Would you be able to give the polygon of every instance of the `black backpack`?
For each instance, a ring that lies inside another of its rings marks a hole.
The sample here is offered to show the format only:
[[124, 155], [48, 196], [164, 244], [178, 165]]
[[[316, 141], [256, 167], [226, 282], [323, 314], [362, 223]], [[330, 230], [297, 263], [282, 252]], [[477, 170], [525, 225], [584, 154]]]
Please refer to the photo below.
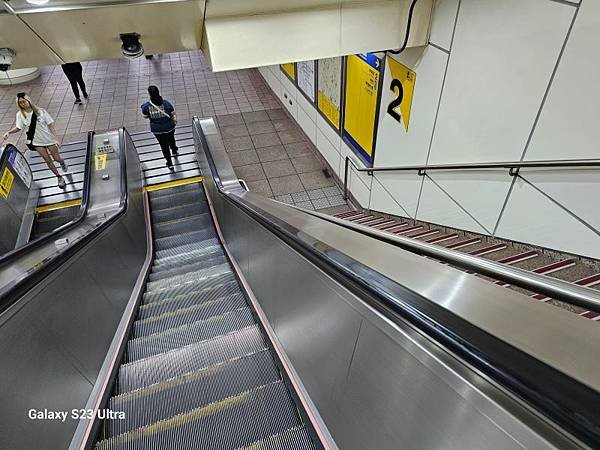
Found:
[[33, 111], [30, 123], [28, 130], [26, 134], [27, 139], [26, 141], [26, 145], [30, 150], [35, 151], [36, 149], [34, 145], [32, 144], [37, 124], [37, 116], [35, 111]]

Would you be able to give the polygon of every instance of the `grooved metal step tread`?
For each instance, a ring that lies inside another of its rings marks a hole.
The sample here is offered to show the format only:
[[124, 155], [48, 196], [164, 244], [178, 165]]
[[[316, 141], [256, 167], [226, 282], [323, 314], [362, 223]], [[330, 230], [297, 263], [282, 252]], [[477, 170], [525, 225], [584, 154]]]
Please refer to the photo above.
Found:
[[195, 191], [191, 191], [165, 195], [151, 200], [150, 202], [152, 211], [159, 211], [166, 208], [171, 208], [178, 205], [188, 203], [202, 202], [206, 203], [205, 197], [201, 191], [197, 190]]
[[209, 212], [206, 203], [197, 202], [195, 203], [190, 203], [178, 205], [172, 208], [164, 209], [155, 212], [153, 211], [151, 215], [153, 223], [156, 223], [188, 216], [196, 215]]
[[213, 253], [218, 250], [222, 252], [221, 247], [217, 238], [211, 238], [204, 241], [197, 242], [192, 244], [186, 244], [175, 249], [169, 249], [159, 250], [155, 252], [155, 258], [154, 265], [160, 265], [167, 262], [170, 263], [176, 262], [181, 263], [187, 259], [199, 258], [203, 256], [203, 254]]
[[191, 231], [155, 239], [154, 241], [155, 251], [159, 251], [171, 249], [185, 245], [192, 245], [216, 237], [216, 233], [212, 224], [206, 224], [205, 227], [198, 230]]
[[212, 257], [194, 263], [190, 263], [183, 265], [178, 265], [170, 269], [166, 269], [161, 271], [155, 272], [154, 271], [149, 274], [148, 281], [155, 281], [173, 276], [190, 272], [217, 265], [226, 263], [227, 259], [225, 255], [218, 256]]
[[239, 447], [235, 450], [314, 450], [315, 448], [310, 436], [308, 432], [304, 426], [289, 429], [281, 433], [264, 439], [243, 447]]
[[[153, 236], [157, 239], [183, 233], [194, 231], [208, 230], [211, 224], [210, 217], [205, 213], [195, 216], [187, 217], [165, 222], [157, 223], [153, 224]], [[215, 235], [214, 230], [211, 230], [207, 238]]]
[[113, 397], [109, 401], [109, 408], [116, 411], [123, 411], [127, 420], [114, 419], [107, 421], [107, 436], [110, 437], [130, 431], [157, 421], [163, 420], [196, 408], [228, 398], [253, 389], [257, 387], [275, 382], [281, 379], [279, 371], [267, 349], [262, 351], [226, 361], [222, 363], [158, 383], [139, 390]]
[[191, 183], [183, 185], [173, 187], [166, 189], [162, 189], [150, 192], [149, 195], [150, 199], [153, 200], [162, 197], [179, 193], [191, 191], [197, 191], [202, 189], [200, 183]]
[[96, 448], [109, 450], [141, 448], [154, 448], [164, 450], [219, 450], [247, 445], [269, 436], [279, 434], [288, 429], [300, 426], [301, 422], [296, 412], [295, 407], [282, 381], [277, 381], [222, 400], [152, 424], [98, 443]]
[[157, 314], [157, 312], [164, 312], [177, 309], [184, 308], [189, 306], [235, 294], [241, 293], [238, 285], [236, 281], [232, 280], [227, 282], [208, 287], [201, 287], [197, 290], [193, 291], [173, 297], [167, 298], [163, 300], [141, 304], [138, 310], [138, 314], [137, 319], [143, 319]]
[[213, 276], [216, 274], [220, 274], [227, 273], [231, 271], [229, 264], [226, 262], [221, 264], [203, 268], [196, 271], [173, 276], [159, 280], [148, 282], [146, 286], [146, 293], [155, 292], [162, 289], [171, 288], [184, 284], [188, 282]]
[[218, 266], [204, 269], [190, 279], [177, 285], [159, 286], [155, 289], [146, 291], [143, 295], [144, 303], [160, 300], [197, 290], [197, 286], [204, 284], [208, 287], [214, 286], [230, 280], [234, 278], [233, 274], [228, 264], [223, 264]]
[[117, 380], [117, 394], [128, 392], [175, 377], [184, 373], [190, 372], [204, 368], [238, 357], [260, 351], [267, 348], [260, 330], [257, 325], [199, 343], [189, 345], [181, 348], [123, 365], [119, 369]]
[[127, 363], [162, 353], [187, 345], [204, 341], [218, 336], [227, 334], [251, 326], [256, 323], [250, 309], [246, 306], [204, 319], [195, 322], [187, 323], [175, 328], [170, 328], [164, 331], [130, 340], [127, 347]]
[[157, 333], [171, 328], [175, 328], [185, 324], [194, 322], [237, 309], [247, 305], [243, 294], [239, 293], [216, 299], [207, 301], [184, 308], [181, 308], [158, 315], [135, 321], [132, 330], [132, 335], [134, 339], [139, 337]]

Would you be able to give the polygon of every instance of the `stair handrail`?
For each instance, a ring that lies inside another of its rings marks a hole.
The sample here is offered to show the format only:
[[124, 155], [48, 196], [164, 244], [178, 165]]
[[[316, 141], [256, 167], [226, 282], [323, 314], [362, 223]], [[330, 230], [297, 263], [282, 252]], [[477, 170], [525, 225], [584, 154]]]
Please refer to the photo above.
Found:
[[345, 158], [343, 190], [344, 200], [348, 200], [348, 183], [349, 165], [351, 164], [356, 172], [366, 172], [370, 177], [376, 172], [412, 172], [416, 171], [419, 176], [425, 176], [428, 171], [455, 171], [472, 170], [495, 169], [508, 169], [510, 176], [514, 177], [518, 176], [521, 169], [536, 168], [581, 168], [600, 167], [600, 159], [549, 160], [498, 162], [470, 163], [432, 164], [397, 166], [365, 167], [360, 167], [354, 159], [347, 155]]

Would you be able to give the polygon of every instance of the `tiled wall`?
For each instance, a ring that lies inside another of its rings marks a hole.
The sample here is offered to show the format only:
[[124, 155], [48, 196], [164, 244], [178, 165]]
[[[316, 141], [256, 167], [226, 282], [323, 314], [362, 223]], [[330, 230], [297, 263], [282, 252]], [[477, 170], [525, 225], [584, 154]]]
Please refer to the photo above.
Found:
[[[600, 60], [595, 56], [600, 34], [600, 1], [514, 0], [436, 0], [429, 46], [407, 50], [396, 58], [417, 73], [410, 123], [408, 132], [381, 107], [374, 166], [588, 158], [600, 158], [600, 129], [598, 115], [600, 100]], [[506, 170], [469, 172], [431, 172], [425, 178], [413, 173], [376, 173], [373, 177], [352, 171], [350, 175], [350, 190], [362, 206], [370, 209], [542, 246], [600, 259], [600, 209], [592, 203], [600, 186], [600, 170], [522, 170], [520, 179], [511, 177]], [[350, 149], [280, 71], [277, 66], [260, 69], [262, 74], [276, 94], [283, 100], [287, 94], [293, 104], [285, 103], [290, 112], [341, 178], [345, 156], [354, 154]], [[392, 79], [387, 69], [383, 81], [382, 107], [392, 101], [392, 92], [385, 88]]]

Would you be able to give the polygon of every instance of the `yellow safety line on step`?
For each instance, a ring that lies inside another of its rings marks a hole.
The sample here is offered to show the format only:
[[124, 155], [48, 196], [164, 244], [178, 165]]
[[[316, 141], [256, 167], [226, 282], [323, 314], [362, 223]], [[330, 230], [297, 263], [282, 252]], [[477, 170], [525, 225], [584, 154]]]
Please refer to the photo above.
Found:
[[36, 207], [36, 213], [42, 213], [72, 207], [81, 205], [81, 199], [74, 200], [70, 200]]
[[199, 182], [203, 181], [203, 176], [197, 176], [195, 177], [187, 178], [166, 182], [147, 186], [143, 189], [147, 192], [151, 192], [185, 185]]

